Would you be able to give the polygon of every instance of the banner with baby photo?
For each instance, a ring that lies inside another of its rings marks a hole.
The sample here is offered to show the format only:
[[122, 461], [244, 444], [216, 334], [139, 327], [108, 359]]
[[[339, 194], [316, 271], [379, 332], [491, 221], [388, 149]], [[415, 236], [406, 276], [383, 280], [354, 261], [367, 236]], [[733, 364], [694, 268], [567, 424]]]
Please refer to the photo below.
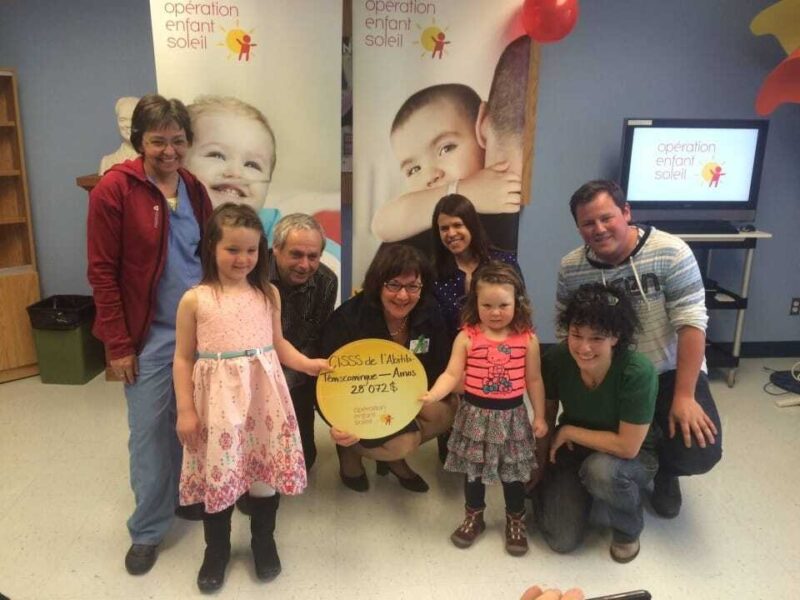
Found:
[[492, 244], [504, 250], [516, 250], [520, 203], [524, 203], [525, 139], [531, 140], [532, 118], [526, 123], [526, 98], [536, 98], [530, 91], [531, 43], [519, 22], [520, 0], [435, 0], [425, 1], [353, 0], [353, 222], [354, 283], [361, 280], [376, 250], [383, 243], [405, 241], [433, 256], [432, 213], [441, 196], [456, 192], [472, 200]]
[[292, 0], [174, 1], [150, 0], [158, 94], [179, 98], [191, 108], [195, 139], [185, 164], [207, 186], [214, 206], [226, 201], [245, 202], [257, 209], [269, 233], [280, 216], [296, 212], [310, 213], [322, 224], [328, 237], [322, 260], [341, 277], [340, 162], [342, 6], [338, 3], [313, 0]]

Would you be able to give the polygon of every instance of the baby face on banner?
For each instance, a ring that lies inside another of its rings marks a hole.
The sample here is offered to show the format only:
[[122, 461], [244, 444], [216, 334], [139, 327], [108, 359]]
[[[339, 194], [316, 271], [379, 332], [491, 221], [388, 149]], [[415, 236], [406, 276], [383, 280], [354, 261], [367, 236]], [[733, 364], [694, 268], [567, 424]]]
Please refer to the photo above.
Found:
[[203, 111], [193, 117], [194, 141], [187, 158], [187, 168], [203, 182], [208, 190], [212, 205], [216, 206], [225, 202], [246, 203], [257, 211], [264, 207], [275, 162], [275, 146], [273, 137], [262, 122], [245, 115], [223, 110]]
[[420, 108], [392, 133], [390, 142], [395, 156], [399, 163], [408, 191], [412, 192], [440, 186], [466, 177], [483, 168], [484, 152], [478, 143], [475, 130], [475, 122], [470, 120], [463, 110], [447, 99], [439, 99]]

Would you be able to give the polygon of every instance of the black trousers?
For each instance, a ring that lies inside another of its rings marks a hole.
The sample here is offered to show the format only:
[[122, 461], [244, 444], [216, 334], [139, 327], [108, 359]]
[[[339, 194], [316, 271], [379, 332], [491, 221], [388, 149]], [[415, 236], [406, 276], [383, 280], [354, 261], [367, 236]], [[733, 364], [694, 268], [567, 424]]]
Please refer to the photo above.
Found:
[[290, 389], [290, 393], [296, 416], [303, 450], [305, 458], [305, 464], [307, 471], [311, 468], [316, 460], [317, 452], [314, 437], [314, 428], [316, 393], [316, 380], [312, 380]]

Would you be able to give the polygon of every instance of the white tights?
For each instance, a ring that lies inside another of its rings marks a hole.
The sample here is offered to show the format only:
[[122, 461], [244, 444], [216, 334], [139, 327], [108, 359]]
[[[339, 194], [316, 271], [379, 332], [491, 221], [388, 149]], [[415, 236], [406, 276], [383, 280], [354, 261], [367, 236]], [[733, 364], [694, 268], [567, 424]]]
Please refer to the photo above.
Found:
[[265, 483], [261, 482], [254, 482], [251, 486], [249, 490], [249, 494], [251, 497], [262, 498], [271, 497], [275, 495], [276, 491], [275, 489]]

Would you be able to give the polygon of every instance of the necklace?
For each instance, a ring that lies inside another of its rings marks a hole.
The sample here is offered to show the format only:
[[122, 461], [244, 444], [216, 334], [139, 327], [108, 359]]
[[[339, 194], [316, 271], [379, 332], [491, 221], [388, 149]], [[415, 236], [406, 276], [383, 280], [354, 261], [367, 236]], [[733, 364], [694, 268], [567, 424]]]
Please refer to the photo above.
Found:
[[610, 367], [610, 365], [601, 368], [601, 372], [594, 372], [580, 371], [580, 376], [582, 381], [587, 388], [591, 390], [597, 389], [603, 382]]
[[[398, 327], [397, 330], [393, 331], [389, 329], [390, 337], [396, 337], [403, 332], [406, 328], [408, 317], [402, 318]], [[388, 322], [387, 324], [387, 330], [388, 328]]]
[[585, 378], [587, 379], [583, 379], [583, 381], [587, 388], [592, 389], [592, 390], [597, 388], [599, 384], [598, 382], [589, 377]]

